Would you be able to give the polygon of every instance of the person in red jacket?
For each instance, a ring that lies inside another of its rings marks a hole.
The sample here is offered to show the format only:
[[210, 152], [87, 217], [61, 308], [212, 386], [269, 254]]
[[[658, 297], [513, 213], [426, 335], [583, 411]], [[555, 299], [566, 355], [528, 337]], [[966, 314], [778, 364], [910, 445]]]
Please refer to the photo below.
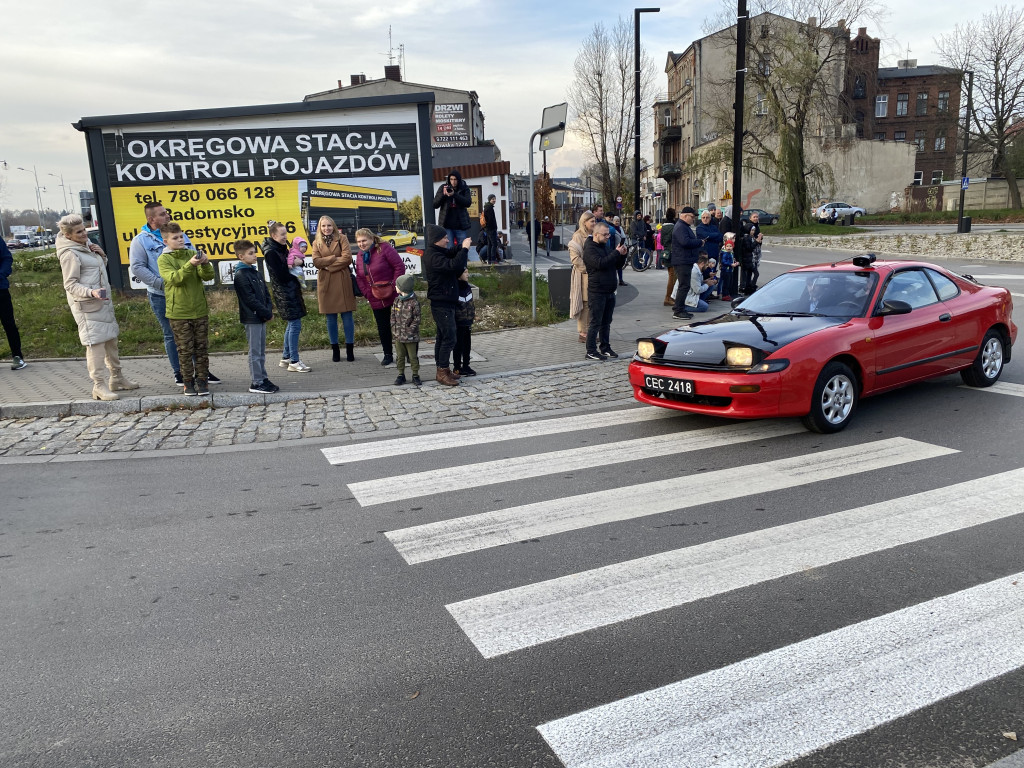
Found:
[[550, 248], [555, 228], [552, 222], [550, 222], [549, 217], [545, 216], [542, 225], [542, 232], [545, 243], [546, 251], [550, 256]]

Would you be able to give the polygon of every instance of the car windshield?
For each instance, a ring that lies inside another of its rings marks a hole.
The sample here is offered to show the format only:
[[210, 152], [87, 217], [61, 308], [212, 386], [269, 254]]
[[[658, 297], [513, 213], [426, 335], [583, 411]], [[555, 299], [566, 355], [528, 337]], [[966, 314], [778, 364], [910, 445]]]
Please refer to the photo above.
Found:
[[749, 315], [801, 316], [806, 315], [850, 317], [863, 316], [878, 279], [874, 271], [825, 271], [801, 271], [786, 273], [774, 279], [745, 299], [734, 311], [740, 314]]

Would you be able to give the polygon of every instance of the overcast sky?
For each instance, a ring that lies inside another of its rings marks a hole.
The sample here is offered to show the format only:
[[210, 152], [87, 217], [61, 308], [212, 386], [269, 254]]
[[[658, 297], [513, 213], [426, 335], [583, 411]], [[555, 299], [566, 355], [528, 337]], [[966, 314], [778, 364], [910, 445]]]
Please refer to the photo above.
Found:
[[[613, 25], [619, 12], [632, 20], [632, 5], [604, 5], [601, 16], [594, 16], [595, 2], [536, 0], [438, 2], [434, 0], [336, 0], [332, 3], [266, 0], [174, 0], [99, 0], [93, 3], [65, 0], [5, 1], [0, 58], [0, 162], [0, 206], [13, 209], [36, 207], [33, 174], [16, 169], [37, 167], [44, 208], [64, 208], [59, 174], [71, 194], [90, 186], [84, 137], [70, 125], [85, 116], [296, 102], [308, 94], [327, 90], [356, 72], [378, 79], [387, 61], [389, 24], [395, 51], [404, 43], [406, 81], [476, 91], [486, 118], [486, 137], [495, 140], [515, 173], [526, 169], [528, 135], [538, 128], [543, 107], [564, 101], [578, 46], [597, 20]], [[933, 38], [952, 29], [964, 4], [936, 0], [925, 7], [910, 0], [891, 0], [884, 28], [869, 28], [869, 34], [883, 38], [882, 66], [893, 66], [909, 47], [921, 64], [938, 63]], [[658, 68], [657, 91], [668, 90], [663, 69], [668, 50], [680, 52], [701, 35], [705, 16], [718, 5], [664, 2], [661, 13], [642, 16], [641, 39]], [[585, 159], [571, 138], [564, 149], [548, 155], [549, 170], [556, 176], [574, 175]]]

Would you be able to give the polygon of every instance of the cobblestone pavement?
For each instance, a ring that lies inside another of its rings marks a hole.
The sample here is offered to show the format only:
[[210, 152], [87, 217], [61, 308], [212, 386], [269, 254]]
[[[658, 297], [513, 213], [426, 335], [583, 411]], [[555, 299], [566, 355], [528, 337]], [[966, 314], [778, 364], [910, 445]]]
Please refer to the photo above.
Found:
[[437, 425], [469, 424], [482, 420], [563, 410], [584, 404], [595, 409], [631, 400], [624, 360], [604, 363], [576, 363], [523, 373], [464, 379], [460, 387], [385, 387], [314, 398], [261, 405], [85, 415], [0, 420], [0, 462], [47, 461], [60, 456], [107, 453], [116, 454], [178, 450], [191, 453], [223, 447], [400, 430], [429, 431]]

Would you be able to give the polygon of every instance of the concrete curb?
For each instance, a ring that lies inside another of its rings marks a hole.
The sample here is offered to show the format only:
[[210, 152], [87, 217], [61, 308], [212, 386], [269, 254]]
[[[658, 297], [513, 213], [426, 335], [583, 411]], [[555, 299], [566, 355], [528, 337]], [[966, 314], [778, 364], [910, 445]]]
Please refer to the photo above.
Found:
[[[212, 392], [207, 396], [161, 395], [123, 397], [115, 401], [79, 400], [6, 404], [0, 406], [0, 419], [61, 418], [73, 415], [87, 416], [117, 413], [131, 413], [159, 409], [189, 409], [194, 410], [268, 405], [277, 403], [338, 398], [370, 392], [391, 390], [394, 385], [379, 386], [336, 390], [296, 392], [280, 392], [266, 395], [246, 392]], [[463, 381], [468, 384], [475, 380], [484, 380], [542, 373], [604, 363], [582, 360], [524, 369], [484, 374]], [[618, 360], [608, 362], [618, 364], [629, 362], [631, 357], [624, 356]], [[434, 382], [427, 381], [423, 386], [436, 386]]]

